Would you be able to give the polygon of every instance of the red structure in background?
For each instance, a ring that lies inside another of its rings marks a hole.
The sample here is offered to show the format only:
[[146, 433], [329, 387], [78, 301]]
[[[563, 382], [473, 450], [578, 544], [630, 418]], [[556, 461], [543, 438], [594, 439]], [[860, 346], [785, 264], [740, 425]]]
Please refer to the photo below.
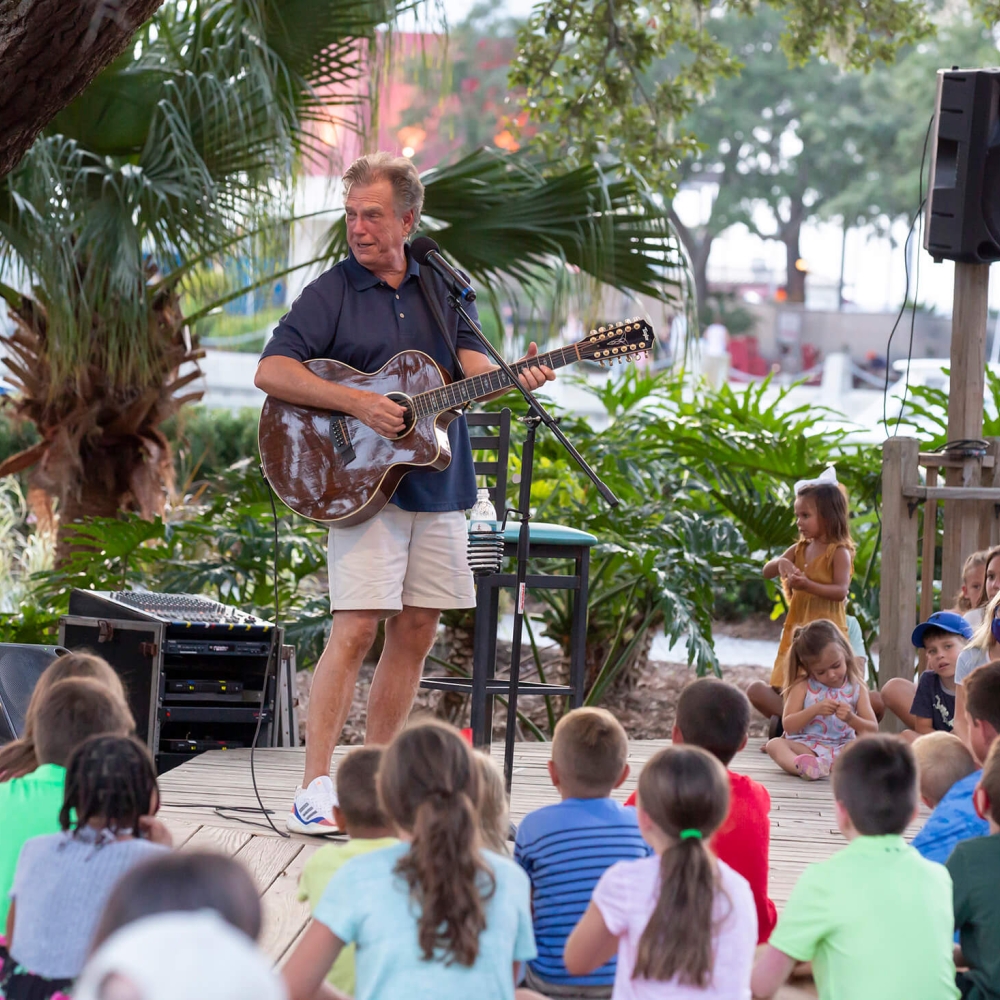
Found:
[[770, 364], [759, 354], [757, 338], [751, 335], [744, 335], [730, 338], [729, 351], [732, 369], [749, 375], [762, 377], [767, 375], [770, 370]]

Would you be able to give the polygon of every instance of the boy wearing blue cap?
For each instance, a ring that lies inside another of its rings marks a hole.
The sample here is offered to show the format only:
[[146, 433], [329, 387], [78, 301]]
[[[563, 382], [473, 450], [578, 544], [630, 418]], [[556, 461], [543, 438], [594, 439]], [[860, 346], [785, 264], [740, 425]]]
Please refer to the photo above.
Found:
[[935, 731], [952, 732], [955, 715], [955, 671], [959, 655], [972, 635], [972, 627], [961, 615], [948, 611], [936, 612], [913, 630], [911, 641], [915, 647], [924, 649], [926, 653], [926, 669], [920, 676], [916, 684], [904, 678], [893, 678], [886, 683], [881, 692], [885, 705], [908, 727], [901, 735], [910, 743], [919, 736]]

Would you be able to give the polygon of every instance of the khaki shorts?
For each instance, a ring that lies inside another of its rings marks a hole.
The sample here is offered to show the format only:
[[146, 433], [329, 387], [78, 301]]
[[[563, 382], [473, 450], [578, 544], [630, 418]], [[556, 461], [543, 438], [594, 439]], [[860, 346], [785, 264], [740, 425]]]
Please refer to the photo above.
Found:
[[408, 606], [441, 610], [474, 607], [476, 602], [475, 588], [467, 557], [468, 534], [466, 517], [462, 511], [408, 513], [390, 502], [374, 517], [356, 526], [330, 528], [328, 548], [331, 610], [378, 610], [389, 616]]

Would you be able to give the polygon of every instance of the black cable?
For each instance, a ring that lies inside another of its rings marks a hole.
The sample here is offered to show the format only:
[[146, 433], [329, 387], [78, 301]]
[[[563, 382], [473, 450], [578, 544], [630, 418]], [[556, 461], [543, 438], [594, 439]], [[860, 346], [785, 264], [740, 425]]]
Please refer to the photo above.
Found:
[[909, 226], [904, 244], [904, 263], [905, 285], [903, 301], [892, 327], [887, 342], [885, 361], [885, 379], [883, 391], [883, 425], [888, 436], [894, 436], [898, 433], [909, 384], [909, 370], [912, 354], [917, 294], [919, 278], [919, 252], [916, 261], [914, 294], [911, 309], [910, 338], [908, 347], [907, 364], [904, 376], [904, 388], [895, 430], [890, 434], [887, 413], [887, 400], [890, 371], [890, 353], [892, 340], [906, 309], [910, 287], [909, 255], [908, 250], [911, 237], [924, 209], [926, 200], [923, 194], [923, 176], [929, 140], [935, 117], [932, 113], [925, 134], [918, 177], [918, 207]]
[[[271, 819], [271, 812], [264, 807], [256, 781], [254, 757], [264, 715], [272, 657], [269, 656], [265, 669], [260, 706], [256, 728], [250, 749], [250, 769], [253, 788], [260, 810], [272, 831], [282, 838], [289, 839], [291, 835], [286, 831], [279, 831]], [[279, 536], [279, 524], [273, 491], [264, 473], [263, 467], [259, 465], [259, 471], [267, 489], [272, 511], [274, 538], [273, 561], [274, 611], [274, 625], [276, 637], [279, 633], [278, 568]], [[273, 658], [280, 659], [281, 649], [276, 647]], [[241, 822], [263, 827], [263, 824], [241, 819]], [[272, 726], [279, 724], [277, 718], [272, 718]]]

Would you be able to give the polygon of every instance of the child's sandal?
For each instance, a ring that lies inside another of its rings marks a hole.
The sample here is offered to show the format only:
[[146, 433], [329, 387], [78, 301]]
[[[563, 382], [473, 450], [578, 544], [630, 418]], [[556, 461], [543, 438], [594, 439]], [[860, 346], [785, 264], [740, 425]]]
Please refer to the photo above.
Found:
[[829, 776], [831, 768], [828, 762], [816, 756], [809, 754], [802, 754], [794, 757], [794, 765], [798, 774], [806, 780], [818, 780]]

